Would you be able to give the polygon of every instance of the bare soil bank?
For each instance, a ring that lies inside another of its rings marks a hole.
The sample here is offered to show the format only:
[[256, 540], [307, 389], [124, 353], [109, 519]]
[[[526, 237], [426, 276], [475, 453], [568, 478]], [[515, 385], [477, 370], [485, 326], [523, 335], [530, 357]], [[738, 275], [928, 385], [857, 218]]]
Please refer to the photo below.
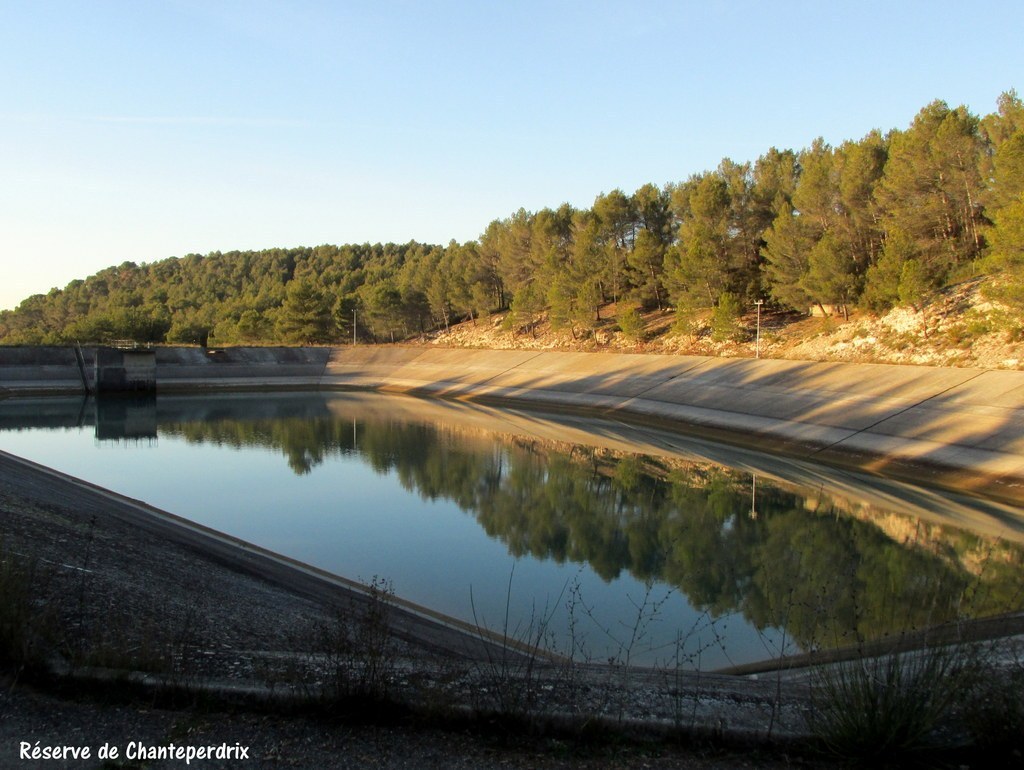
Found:
[[504, 312], [473, 321], [466, 321], [424, 337], [422, 344], [466, 348], [648, 353], [739, 358], [759, 356], [766, 359], [1024, 370], [1024, 337], [1014, 311], [985, 295], [991, 278], [975, 278], [931, 294], [920, 308], [898, 307], [880, 315], [853, 309], [847, 317], [840, 310], [827, 317], [782, 311], [764, 305], [760, 314], [750, 305], [737, 323], [734, 335], [713, 335], [709, 311], [695, 314], [687, 323], [679, 324], [672, 310], [642, 312], [643, 328], [639, 339], [622, 334], [616, 319], [620, 309], [614, 304], [603, 307], [595, 329], [582, 333], [554, 328], [547, 317], [539, 315], [531, 326], [514, 328]]

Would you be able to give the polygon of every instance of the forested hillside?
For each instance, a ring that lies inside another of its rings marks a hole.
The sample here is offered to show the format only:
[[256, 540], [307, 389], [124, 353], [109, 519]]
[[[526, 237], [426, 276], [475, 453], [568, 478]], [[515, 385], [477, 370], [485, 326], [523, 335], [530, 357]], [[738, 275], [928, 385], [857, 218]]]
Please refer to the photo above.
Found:
[[723, 160], [717, 168], [662, 188], [650, 183], [629, 194], [616, 189], [598, 196], [589, 210], [563, 205], [534, 212], [522, 210], [489, 224], [477, 240], [461, 244], [348, 245], [191, 255], [138, 265], [130, 261], [22, 302], [16, 310], [0, 312], [0, 342], [7, 344], [111, 341], [223, 344], [271, 342], [326, 343], [358, 339], [391, 341], [506, 309], [509, 328], [529, 330], [539, 318], [579, 339], [591, 335], [612, 302], [621, 331], [636, 330], [642, 309], [673, 308], [679, 328], [692, 327], [700, 319], [725, 336], [757, 299], [777, 308], [845, 314], [854, 307], [879, 312], [900, 305], [916, 307], [934, 290], [979, 275], [995, 275], [990, 291], [1012, 310], [1004, 323], [1020, 335], [1019, 311], [1024, 311], [1024, 104], [1013, 90], [1001, 96], [995, 112], [982, 118], [937, 100], [922, 109], [907, 129], [869, 135], [833, 147], [820, 140], [800, 152], [770, 148], [752, 164]]

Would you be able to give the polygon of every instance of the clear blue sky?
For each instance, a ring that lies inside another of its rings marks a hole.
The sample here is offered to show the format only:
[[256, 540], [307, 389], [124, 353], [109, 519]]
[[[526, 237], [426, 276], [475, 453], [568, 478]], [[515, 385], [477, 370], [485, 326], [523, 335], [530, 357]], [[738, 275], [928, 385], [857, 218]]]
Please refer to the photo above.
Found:
[[819, 135], [833, 145], [878, 129], [903, 128], [933, 98], [989, 114], [1005, 89], [1024, 91], [1024, 3], [985, 1], [715, 2], [563, 2], [452, 0], [336, 2], [243, 0], [0, 0], [0, 309], [126, 260], [147, 262], [191, 252], [359, 242], [460, 242], [476, 238], [491, 220], [566, 202], [586, 208], [600, 192], [679, 181], [717, 165], [723, 157], [751, 161], [770, 147], [801, 149]]

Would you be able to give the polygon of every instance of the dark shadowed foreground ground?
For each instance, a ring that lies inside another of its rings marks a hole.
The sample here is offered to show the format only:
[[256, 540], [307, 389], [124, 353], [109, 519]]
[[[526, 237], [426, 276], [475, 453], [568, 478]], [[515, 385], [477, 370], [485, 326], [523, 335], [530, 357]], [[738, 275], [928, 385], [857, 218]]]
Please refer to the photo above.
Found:
[[[227, 711], [197, 707], [172, 710], [151, 707], [144, 702], [122, 703], [105, 702], [104, 697], [81, 699], [62, 698], [20, 686], [0, 695], [0, 767], [82, 768], [103, 766], [102, 761], [18, 761], [17, 752], [21, 741], [94, 747], [94, 755], [104, 743], [120, 747], [122, 760], [130, 742], [154, 746], [242, 745], [249, 751], [247, 760], [193, 761], [190, 766], [204, 768], [616, 768], [772, 768], [816, 766], [812, 762], [754, 748], [676, 745], [614, 741], [605, 744], [554, 736], [526, 736], [478, 726], [442, 729], [410, 722], [394, 724], [360, 724], [327, 716], [284, 716], [243, 710]], [[185, 766], [184, 760], [113, 764], [109, 767], [171, 768]]]

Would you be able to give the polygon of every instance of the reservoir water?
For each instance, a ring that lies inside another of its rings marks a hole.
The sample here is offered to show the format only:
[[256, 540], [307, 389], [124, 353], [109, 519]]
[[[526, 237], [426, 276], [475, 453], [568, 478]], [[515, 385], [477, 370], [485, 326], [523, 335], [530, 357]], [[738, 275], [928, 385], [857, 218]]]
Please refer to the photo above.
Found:
[[849, 645], [945, 623], [1021, 610], [1024, 599], [1024, 513], [1011, 506], [725, 446], [691, 437], [599, 419], [369, 393], [311, 393], [164, 395], [151, 400], [58, 398], [0, 400], [0, 448], [348, 578], [389, 581], [397, 595], [442, 613], [535, 642], [578, 659], [717, 669], [809, 650]]

